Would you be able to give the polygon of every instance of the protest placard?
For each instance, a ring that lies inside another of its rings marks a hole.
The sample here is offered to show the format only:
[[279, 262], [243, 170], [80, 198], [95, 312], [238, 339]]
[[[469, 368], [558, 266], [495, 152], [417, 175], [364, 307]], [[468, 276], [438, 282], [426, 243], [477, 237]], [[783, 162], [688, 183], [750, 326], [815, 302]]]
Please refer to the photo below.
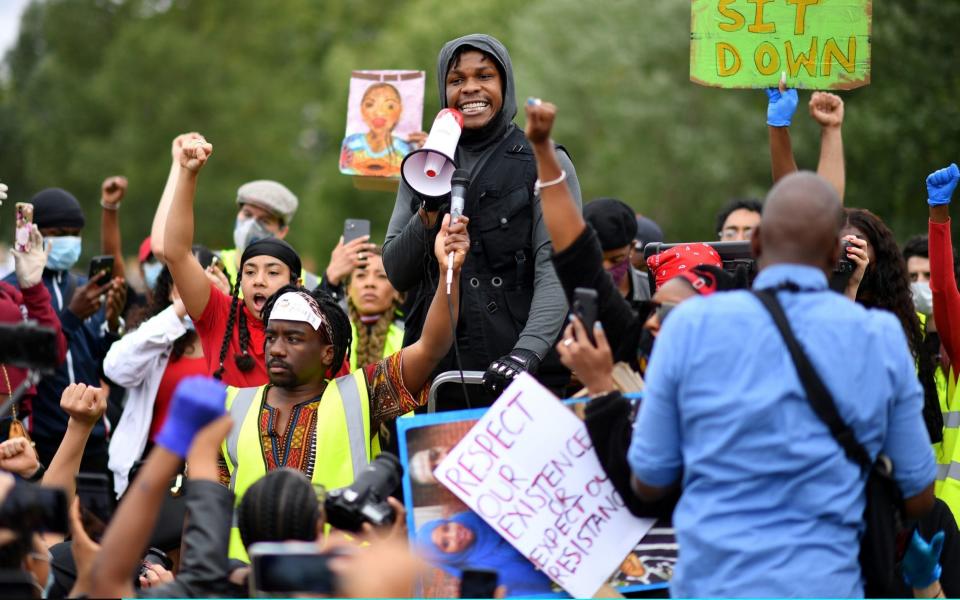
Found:
[[561, 402], [531, 376], [522, 373], [433, 471], [433, 476], [539, 569], [574, 597], [591, 597], [651, 527], [654, 521], [634, 518], [603, 471], [594, 451], [584, 423], [563, 406]]
[[366, 177], [398, 179], [403, 158], [412, 150], [408, 137], [410, 133], [421, 131], [425, 75], [424, 71], [377, 71], [363, 70], [352, 72], [349, 90], [346, 132], [341, 148], [339, 163], [340, 171], [345, 174]]
[[776, 87], [784, 72], [789, 87], [812, 89], [850, 89], [870, 84], [872, 0], [693, 0], [691, 18], [690, 79], [698, 84], [726, 88], [753, 88]]

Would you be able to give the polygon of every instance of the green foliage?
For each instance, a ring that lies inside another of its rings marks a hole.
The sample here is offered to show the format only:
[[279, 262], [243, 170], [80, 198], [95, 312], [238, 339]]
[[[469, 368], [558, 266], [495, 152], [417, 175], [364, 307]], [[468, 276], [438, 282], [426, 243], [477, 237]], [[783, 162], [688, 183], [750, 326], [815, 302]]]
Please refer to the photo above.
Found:
[[[215, 248], [230, 245], [236, 188], [250, 179], [269, 178], [285, 182], [302, 200], [289, 239], [321, 269], [346, 217], [371, 218], [376, 239], [382, 239], [393, 205], [392, 193], [359, 190], [337, 170], [350, 70], [380, 68], [423, 69], [427, 74], [425, 122], [439, 109], [434, 61], [443, 42], [465, 33], [484, 31], [501, 38], [513, 54], [520, 101], [532, 94], [559, 104], [556, 139], [572, 152], [585, 197], [617, 196], [659, 221], [671, 239], [711, 239], [714, 211], [731, 196], [761, 196], [769, 186], [764, 93], [703, 88], [689, 83], [689, 2], [671, 1], [494, 0], [468, 4], [428, 0], [397, 2], [202, 0], [35, 0], [24, 15], [17, 45], [5, 58], [5, 75], [0, 84], [0, 179], [11, 186], [13, 200], [24, 200], [43, 187], [57, 185], [72, 190], [83, 203], [90, 224], [85, 251], [96, 253], [99, 184], [105, 176], [123, 173], [131, 180], [122, 215], [124, 246], [131, 254], [147, 231], [169, 169], [169, 143], [177, 133], [200, 130], [216, 148], [201, 176], [196, 240]], [[887, 220], [903, 238], [924, 228], [923, 176], [960, 156], [958, 80], [953, 74], [953, 28], [943, 26], [960, 20], [960, 4], [935, 0], [885, 0], [874, 2], [872, 85], [844, 94], [847, 117], [844, 129], [848, 167], [848, 205], [869, 207]], [[799, 165], [815, 169], [819, 133], [801, 105], [791, 130]], [[13, 205], [9, 202], [1, 238], [11, 239]]]

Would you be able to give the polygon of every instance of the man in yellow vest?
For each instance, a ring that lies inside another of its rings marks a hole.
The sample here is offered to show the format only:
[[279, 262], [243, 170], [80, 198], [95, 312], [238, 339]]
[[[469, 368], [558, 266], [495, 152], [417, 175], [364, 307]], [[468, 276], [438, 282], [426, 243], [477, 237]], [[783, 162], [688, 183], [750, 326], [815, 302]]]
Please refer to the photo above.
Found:
[[[451, 324], [448, 303], [452, 303], [455, 318], [459, 311], [458, 275], [469, 246], [465, 217], [452, 226], [447, 216], [435, 243], [435, 253], [445, 272], [448, 256], [453, 252], [455, 276], [448, 296], [445, 280], [440, 280], [420, 339], [400, 352], [334, 380], [328, 378], [340, 368], [350, 344], [350, 322], [331, 295], [287, 285], [271, 297], [261, 312], [265, 327], [265, 355], [270, 384], [256, 388], [229, 388], [226, 403], [235, 425], [222, 446], [226, 472], [222, 474], [239, 501], [248, 487], [269, 471], [289, 466], [302, 472], [316, 484], [332, 490], [350, 485], [358, 473], [379, 453], [379, 425], [426, 403], [429, 376], [451, 347], [455, 325]], [[230, 556], [247, 560], [237, 528], [231, 535]]]

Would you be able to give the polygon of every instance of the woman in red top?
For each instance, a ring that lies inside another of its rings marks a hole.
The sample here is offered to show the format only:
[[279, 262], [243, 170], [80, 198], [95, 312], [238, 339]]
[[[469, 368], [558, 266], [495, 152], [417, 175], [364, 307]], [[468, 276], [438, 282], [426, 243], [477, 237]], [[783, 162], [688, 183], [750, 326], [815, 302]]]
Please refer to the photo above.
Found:
[[284, 285], [297, 284], [301, 270], [300, 258], [289, 244], [274, 238], [263, 239], [247, 246], [242, 256], [237, 281], [230, 297], [211, 283], [200, 264], [191, 252], [194, 228], [193, 204], [198, 173], [214, 149], [201, 135], [189, 134], [178, 149], [180, 168], [172, 197], [162, 199], [156, 217], [162, 225], [162, 235], [152, 236], [152, 253], [169, 268], [188, 314], [192, 318], [201, 341], [209, 373], [233, 387], [255, 387], [268, 382], [264, 359], [264, 335], [260, 312], [269, 297]]

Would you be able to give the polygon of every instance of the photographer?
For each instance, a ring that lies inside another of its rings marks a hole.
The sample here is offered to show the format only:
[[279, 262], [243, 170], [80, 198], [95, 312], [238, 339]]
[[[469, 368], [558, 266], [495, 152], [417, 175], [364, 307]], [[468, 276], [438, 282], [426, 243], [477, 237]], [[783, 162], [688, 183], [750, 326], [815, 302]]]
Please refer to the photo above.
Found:
[[[332, 490], [350, 485], [361, 471], [381, 450], [377, 433], [381, 424], [427, 403], [430, 374], [451, 346], [453, 339], [450, 306], [456, 321], [459, 303], [459, 272], [470, 244], [463, 218], [459, 233], [451, 233], [450, 216], [445, 216], [434, 246], [435, 257], [444, 268], [452, 251], [455, 275], [449, 298], [443, 281], [438, 283], [420, 340], [390, 356], [335, 379], [351, 341], [350, 322], [338, 303], [325, 292], [288, 286], [280, 289], [266, 303], [261, 314], [265, 323], [265, 356], [271, 385], [231, 389], [226, 403], [236, 425], [222, 448], [227, 471], [222, 475], [240, 500], [250, 486], [267, 472], [289, 466], [311, 476], [313, 482]], [[239, 533], [235, 528], [230, 551], [232, 557], [246, 559]]]

